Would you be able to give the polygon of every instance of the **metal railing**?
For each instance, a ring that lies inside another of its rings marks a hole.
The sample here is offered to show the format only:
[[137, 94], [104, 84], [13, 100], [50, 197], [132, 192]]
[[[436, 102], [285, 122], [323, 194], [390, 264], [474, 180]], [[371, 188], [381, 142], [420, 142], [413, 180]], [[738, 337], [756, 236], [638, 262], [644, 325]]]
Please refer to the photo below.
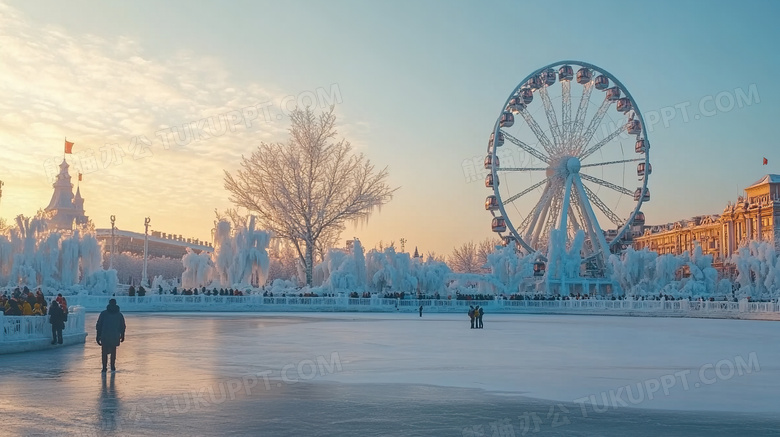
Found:
[[[662, 314], [696, 314], [775, 313], [780, 317], [780, 305], [776, 302], [751, 302], [744, 300], [737, 302], [714, 301], [662, 300], [601, 300], [597, 299], [545, 300], [509, 300], [503, 299], [487, 300], [421, 299], [356, 298], [338, 297], [272, 297], [257, 295], [232, 296], [190, 295], [148, 295], [143, 297], [118, 296], [114, 297], [123, 311], [139, 311], [143, 312], [164, 311], [224, 311], [228, 312], [247, 311], [361, 311], [387, 312], [416, 310], [421, 305], [429, 312], [467, 312], [469, 307], [478, 305], [493, 313], [530, 313], [534, 312], [587, 313], [599, 312], [609, 314], [655, 312]], [[82, 306], [88, 311], [99, 311], [105, 308], [110, 296], [71, 296], [70, 301]]]

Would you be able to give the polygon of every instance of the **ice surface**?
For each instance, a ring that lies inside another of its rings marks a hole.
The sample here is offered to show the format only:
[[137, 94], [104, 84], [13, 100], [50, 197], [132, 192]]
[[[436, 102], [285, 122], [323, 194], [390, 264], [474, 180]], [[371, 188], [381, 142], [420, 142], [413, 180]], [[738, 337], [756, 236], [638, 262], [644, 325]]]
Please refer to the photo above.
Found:
[[[725, 320], [532, 315], [485, 315], [485, 329], [470, 330], [466, 314], [401, 314], [310, 313], [304, 314], [176, 314], [127, 314], [127, 341], [119, 347], [118, 373], [101, 380], [99, 350], [92, 335], [96, 314], [87, 318], [90, 335], [85, 346], [6, 356], [0, 362], [0, 426], [12, 433], [52, 433], [52, 429], [73, 433], [121, 415], [126, 432], [132, 435], [219, 435], [221, 430], [237, 435], [289, 435], [318, 428], [312, 435], [400, 435], [461, 435], [461, 429], [509, 417], [514, 421], [517, 436], [522, 428], [517, 416], [535, 408], [547, 425], [545, 435], [636, 435], [661, 435], [655, 425], [669, 427], [692, 419], [698, 424], [683, 435], [724, 435], [725, 430], [754, 430], [749, 435], [760, 435], [765, 420], [776, 420], [780, 405], [780, 352], [768, 339], [776, 337], [777, 323]], [[627, 404], [582, 418], [580, 408], [591, 394], [603, 410], [602, 398], [623, 388], [619, 397]], [[549, 406], [568, 405], [569, 419], [586, 427], [550, 429]], [[679, 377], [666, 393], [660, 387], [650, 400], [648, 387], [687, 371], [688, 390]], [[631, 402], [624, 387], [643, 386], [643, 399]], [[748, 372], [728, 374], [739, 360], [753, 361]], [[411, 422], [421, 427], [407, 430], [396, 426]], [[680, 410], [681, 415], [668, 411], [652, 413], [643, 409]], [[262, 372], [268, 377], [268, 388], [256, 376]], [[400, 410], [411, 415], [405, 420], [395, 418]], [[197, 392], [201, 394], [203, 405], [192, 403]], [[330, 366], [311, 373], [322, 360]], [[423, 431], [442, 421], [436, 432]], [[749, 419], [734, 412], [752, 413]], [[765, 429], [777, 430], [777, 422]]]

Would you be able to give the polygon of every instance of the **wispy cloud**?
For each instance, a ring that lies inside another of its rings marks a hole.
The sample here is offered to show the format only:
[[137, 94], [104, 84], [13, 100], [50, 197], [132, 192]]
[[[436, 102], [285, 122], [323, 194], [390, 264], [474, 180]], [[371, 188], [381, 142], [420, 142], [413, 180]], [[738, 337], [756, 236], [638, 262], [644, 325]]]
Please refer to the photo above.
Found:
[[[164, 58], [153, 58], [133, 38], [125, 36], [110, 38], [87, 34], [75, 34], [53, 25], [29, 22], [18, 10], [0, 2], [0, 147], [3, 152], [0, 179], [6, 180], [2, 214], [7, 217], [20, 212], [29, 213], [46, 204], [51, 193], [51, 168], [61, 160], [63, 137], [76, 143], [72, 164], [85, 172], [84, 190], [88, 211], [99, 211], [106, 216], [121, 206], [130, 211], [145, 209], [141, 214], [148, 214], [150, 198], [155, 198], [154, 213], [175, 222], [182, 219], [182, 211], [195, 211], [198, 216], [226, 204], [227, 195], [222, 189], [222, 168], [236, 168], [241, 154], [249, 153], [258, 142], [284, 140], [288, 123], [278, 108], [285, 95], [257, 83], [236, 83], [220, 60], [183, 50]], [[98, 169], [86, 165], [86, 155], [92, 155]], [[262, 113], [263, 105], [270, 105], [270, 115]], [[219, 122], [232, 122], [232, 126], [222, 126]], [[251, 113], [258, 106], [260, 114]], [[207, 224], [214, 214], [208, 214]]]

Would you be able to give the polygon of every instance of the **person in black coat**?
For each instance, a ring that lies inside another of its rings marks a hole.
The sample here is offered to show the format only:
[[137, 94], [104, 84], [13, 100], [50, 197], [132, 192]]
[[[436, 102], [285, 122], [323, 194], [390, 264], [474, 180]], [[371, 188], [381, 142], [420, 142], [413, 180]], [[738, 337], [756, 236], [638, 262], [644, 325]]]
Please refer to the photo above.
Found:
[[65, 327], [65, 314], [62, 310], [61, 306], [56, 301], [52, 301], [52, 303], [49, 307], [49, 321], [52, 327], [52, 335], [53, 339], [51, 344], [63, 344], [62, 332]]
[[9, 308], [3, 313], [7, 316], [21, 316], [22, 312], [18, 302], [15, 298], [12, 297], [8, 302]]
[[97, 343], [102, 346], [102, 372], [107, 372], [107, 367], [108, 355], [111, 355], [111, 370], [115, 372], [116, 353], [116, 349], [125, 339], [126, 324], [119, 307], [116, 303], [116, 299], [111, 298], [107, 306], [106, 310], [102, 311], [98, 318], [96, 325], [97, 332], [96, 337]]

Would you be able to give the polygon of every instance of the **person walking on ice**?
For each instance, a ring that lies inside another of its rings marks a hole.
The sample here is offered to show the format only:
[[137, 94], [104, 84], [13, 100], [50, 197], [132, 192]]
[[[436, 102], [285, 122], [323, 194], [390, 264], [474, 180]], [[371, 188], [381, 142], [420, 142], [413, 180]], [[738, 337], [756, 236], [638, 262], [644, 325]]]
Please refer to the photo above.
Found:
[[419, 311], [419, 316], [422, 317], [423, 310], [423, 306], [421, 305], [420, 304]]
[[126, 324], [119, 307], [116, 303], [116, 299], [110, 299], [106, 309], [100, 313], [96, 325], [97, 334], [96, 341], [102, 348], [102, 372], [107, 372], [107, 367], [108, 355], [112, 355], [110, 363], [112, 372], [116, 370], [115, 364], [116, 360], [116, 349], [125, 339]]

